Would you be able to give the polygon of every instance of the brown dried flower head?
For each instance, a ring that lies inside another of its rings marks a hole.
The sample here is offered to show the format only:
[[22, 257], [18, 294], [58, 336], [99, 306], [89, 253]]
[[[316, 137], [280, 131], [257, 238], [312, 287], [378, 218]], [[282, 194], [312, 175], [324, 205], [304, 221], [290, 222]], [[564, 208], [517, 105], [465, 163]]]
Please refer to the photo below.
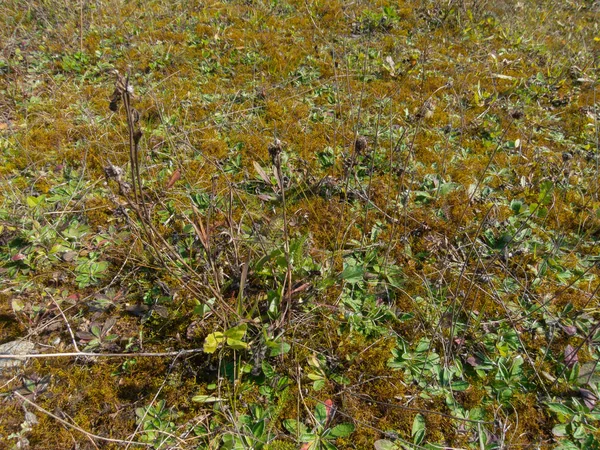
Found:
[[362, 153], [366, 150], [368, 146], [368, 142], [366, 138], [363, 136], [358, 136], [354, 144], [354, 149], [357, 154], [361, 154]]
[[271, 158], [273, 164], [276, 164], [277, 160], [277, 158], [280, 154], [282, 150], [282, 143], [279, 139], [275, 138], [275, 139], [270, 145], [269, 143], [268, 151]]

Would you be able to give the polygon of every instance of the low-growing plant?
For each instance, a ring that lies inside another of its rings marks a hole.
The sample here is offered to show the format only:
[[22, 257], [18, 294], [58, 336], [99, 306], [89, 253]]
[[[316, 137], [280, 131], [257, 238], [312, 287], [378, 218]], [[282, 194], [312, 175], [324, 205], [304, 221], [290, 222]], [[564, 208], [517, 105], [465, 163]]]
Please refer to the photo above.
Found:
[[349, 423], [341, 423], [331, 427], [331, 424], [335, 410], [332, 400], [326, 400], [325, 402], [317, 404], [312, 417], [313, 427], [309, 426], [295, 419], [286, 419], [283, 423], [286, 429], [294, 436], [298, 443], [304, 444], [300, 447], [304, 450], [336, 450], [335, 441], [339, 438], [349, 437], [354, 431], [354, 426]]

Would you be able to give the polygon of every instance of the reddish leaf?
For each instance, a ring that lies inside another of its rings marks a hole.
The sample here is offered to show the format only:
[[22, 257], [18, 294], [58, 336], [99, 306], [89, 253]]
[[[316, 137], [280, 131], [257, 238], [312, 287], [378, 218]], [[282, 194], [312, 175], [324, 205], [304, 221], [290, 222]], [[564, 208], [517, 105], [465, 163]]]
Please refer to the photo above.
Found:
[[25, 259], [27, 257], [24, 255], [25, 254], [19, 253], [15, 255], [11, 258], [11, 261], [15, 262], [17, 261], [21, 261]]
[[331, 418], [334, 408], [333, 402], [331, 399], [327, 399], [324, 403], [326, 407], [326, 419], [325, 423], [328, 423]]
[[180, 179], [181, 175], [181, 173], [179, 169], [176, 169], [173, 173], [169, 181], [166, 186], [166, 190], [168, 190], [173, 187], [174, 184]]

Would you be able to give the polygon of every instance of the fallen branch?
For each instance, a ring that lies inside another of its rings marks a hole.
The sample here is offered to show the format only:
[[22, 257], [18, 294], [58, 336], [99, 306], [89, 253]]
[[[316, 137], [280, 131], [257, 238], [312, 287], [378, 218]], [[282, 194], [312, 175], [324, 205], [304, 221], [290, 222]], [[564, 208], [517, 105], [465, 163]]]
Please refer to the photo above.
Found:
[[0, 354], [0, 359], [16, 359], [39, 358], [75, 357], [124, 357], [128, 358], [135, 357], [159, 357], [180, 356], [190, 354], [202, 353], [204, 349], [186, 349], [188, 350], [183, 350], [168, 352], [152, 352], [130, 353], [104, 353], [82, 352], [49, 353], [41, 354], [23, 354], [19, 355], [15, 354]]

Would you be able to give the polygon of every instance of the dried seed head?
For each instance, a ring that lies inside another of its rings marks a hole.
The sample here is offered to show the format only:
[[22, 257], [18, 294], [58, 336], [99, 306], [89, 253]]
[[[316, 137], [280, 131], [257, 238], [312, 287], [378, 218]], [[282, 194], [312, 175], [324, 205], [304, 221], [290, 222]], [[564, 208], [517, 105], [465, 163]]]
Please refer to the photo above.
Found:
[[360, 136], [355, 140], [354, 147], [355, 152], [359, 154], [364, 152], [367, 148], [368, 147], [368, 143], [367, 139], [363, 136]]
[[278, 155], [280, 155], [280, 154], [282, 150], [282, 144], [280, 140], [276, 138], [273, 142], [269, 145], [268, 150], [270, 156], [273, 164], [276, 164]]
[[104, 167], [104, 171], [105, 175], [108, 179], [113, 179], [117, 181], [120, 181], [123, 174], [123, 169], [120, 167], [114, 165], [109, 161], [108, 166]]
[[416, 109], [414, 116], [414, 120], [430, 119], [433, 117], [437, 104], [434, 99], [427, 99], [421, 106]]

